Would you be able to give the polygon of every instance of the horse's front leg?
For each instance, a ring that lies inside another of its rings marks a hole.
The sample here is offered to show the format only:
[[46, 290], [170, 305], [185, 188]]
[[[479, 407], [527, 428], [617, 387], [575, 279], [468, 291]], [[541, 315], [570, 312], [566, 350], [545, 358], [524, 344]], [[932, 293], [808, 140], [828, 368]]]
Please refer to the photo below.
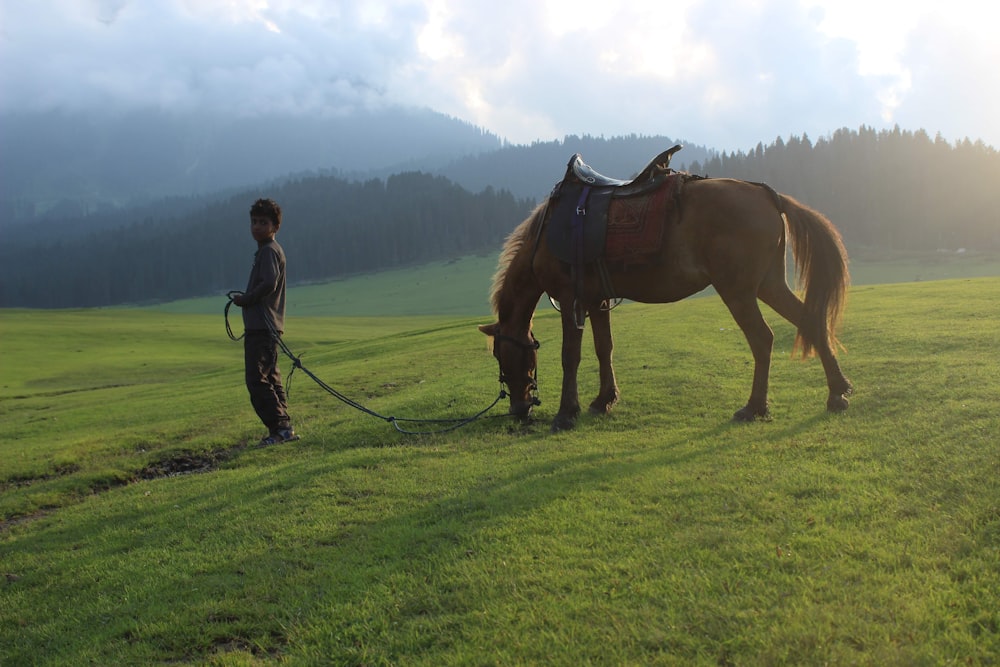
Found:
[[575, 421], [580, 412], [577, 376], [581, 356], [582, 330], [576, 326], [575, 319], [571, 308], [563, 308], [561, 317], [563, 338], [561, 356], [563, 375], [560, 407], [552, 425], [552, 431], [572, 429], [575, 425]]
[[610, 311], [597, 307], [590, 311], [590, 317], [595, 349], [599, 364], [600, 382], [599, 393], [589, 407], [590, 412], [597, 414], [609, 414], [619, 397], [619, 390], [617, 386], [612, 362], [613, 340], [610, 323]]

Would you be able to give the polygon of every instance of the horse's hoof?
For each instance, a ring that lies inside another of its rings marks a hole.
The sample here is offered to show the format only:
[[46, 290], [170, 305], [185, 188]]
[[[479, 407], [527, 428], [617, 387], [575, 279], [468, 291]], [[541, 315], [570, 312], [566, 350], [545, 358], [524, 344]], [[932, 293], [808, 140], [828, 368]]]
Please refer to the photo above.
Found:
[[735, 412], [732, 419], [733, 422], [749, 423], [757, 420], [758, 419], [766, 421], [770, 420], [770, 414], [769, 409], [765, 408], [761, 413], [755, 410], [748, 405]]
[[613, 408], [617, 401], [607, 402], [597, 400], [590, 404], [589, 409], [589, 413], [597, 415], [606, 415], [611, 413]]
[[845, 395], [833, 395], [835, 396], [830, 396], [827, 402], [827, 410], [831, 412], [842, 412], [847, 410], [849, 406], [849, 402]]
[[552, 424], [550, 432], [555, 433], [566, 430], [571, 430], [575, 428], [575, 419], [570, 417], [562, 417], [557, 415]]

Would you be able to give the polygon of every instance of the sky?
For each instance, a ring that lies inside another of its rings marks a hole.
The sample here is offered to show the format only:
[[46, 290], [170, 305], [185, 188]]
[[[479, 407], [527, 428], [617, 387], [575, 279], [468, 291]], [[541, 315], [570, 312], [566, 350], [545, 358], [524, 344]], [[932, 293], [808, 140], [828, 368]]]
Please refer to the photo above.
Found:
[[271, 113], [335, 115], [399, 105], [429, 108], [480, 127], [512, 143], [546, 141], [571, 136], [663, 135], [720, 150], [750, 150], [760, 142], [805, 135], [814, 141], [844, 127], [923, 129], [952, 143], [968, 138], [1000, 148], [1000, 3], [973, 0], [371, 0], [0, 0], [0, 111], [75, 110], [109, 112], [142, 108], [215, 112], [235, 116]]

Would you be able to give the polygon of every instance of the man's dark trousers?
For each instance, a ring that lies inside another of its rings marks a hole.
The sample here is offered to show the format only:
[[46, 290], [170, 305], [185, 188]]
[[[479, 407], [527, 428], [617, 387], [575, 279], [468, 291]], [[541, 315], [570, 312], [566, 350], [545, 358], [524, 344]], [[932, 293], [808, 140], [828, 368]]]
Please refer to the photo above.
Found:
[[288, 428], [290, 421], [287, 411], [287, 399], [277, 362], [278, 358], [277, 342], [268, 331], [248, 331], [244, 339], [246, 382], [252, 405], [258, 416], [271, 433]]

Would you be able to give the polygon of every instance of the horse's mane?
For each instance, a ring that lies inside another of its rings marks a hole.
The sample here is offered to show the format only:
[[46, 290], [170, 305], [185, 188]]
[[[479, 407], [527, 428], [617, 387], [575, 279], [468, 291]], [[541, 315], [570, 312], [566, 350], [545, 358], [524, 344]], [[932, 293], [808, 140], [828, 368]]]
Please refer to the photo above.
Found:
[[532, 232], [543, 219], [546, 205], [544, 201], [523, 221], [510, 233], [505, 242], [498, 259], [497, 269], [494, 274], [490, 296], [490, 301], [494, 315], [498, 315], [500, 310], [500, 300], [506, 280], [508, 270], [512, 262], [524, 245], [533, 236]]

